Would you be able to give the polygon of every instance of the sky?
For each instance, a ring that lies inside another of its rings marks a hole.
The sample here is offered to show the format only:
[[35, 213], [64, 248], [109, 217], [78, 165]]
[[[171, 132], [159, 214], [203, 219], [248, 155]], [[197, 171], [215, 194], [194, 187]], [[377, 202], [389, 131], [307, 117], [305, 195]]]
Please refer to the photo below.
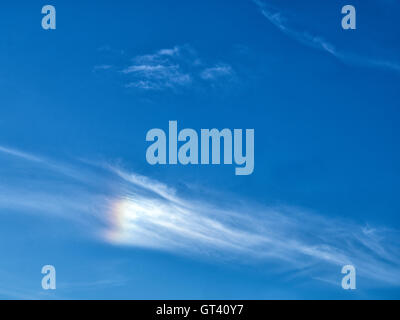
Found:
[[[78, 1], [2, 1], [0, 16], [0, 299], [398, 299], [400, 295], [400, 229], [399, 208], [400, 173], [399, 130], [400, 43], [399, 0], [312, 1], [244, 0], [162, 1], [86, 0]], [[156, 127], [168, 132], [169, 121], [176, 121], [180, 129], [255, 129], [255, 172], [246, 176], [235, 175], [233, 165], [150, 165], [146, 160], [147, 132]], [[341, 7], [349, 3], [357, 9], [357, 30], [343, 30]], [[341, 268], [349, 263], [357, 269], [357, 290], [343, 290]], [[53, 265], [57, 273], [57, 290], [42, 290], [42, 266]], [[56, 30], [43, 30], [41, 9], [46, 3], [56, 7]]]

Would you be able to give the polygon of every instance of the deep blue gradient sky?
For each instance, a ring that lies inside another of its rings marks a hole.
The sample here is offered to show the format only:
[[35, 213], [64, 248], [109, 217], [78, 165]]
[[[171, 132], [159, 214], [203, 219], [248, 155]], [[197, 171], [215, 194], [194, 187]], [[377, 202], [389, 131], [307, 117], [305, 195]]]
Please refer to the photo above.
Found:
[[[394, 0], [333, 1], [221, 1], [136, 0], [58, 1], [2, 1], [0, 15], [0, 298], [48, 298], [197, 299], [400, 298], [399, 139], [400, 45], [399, 2]], [[249, 176], [235, 176], [233, 166], [150, 166], [146, 161], [146, 132], [153, 128], [168, 129], [168, 120], [177, 120], [179, 128], [255, 129], [255, 172]], [[105, 236], [115, 225], [114, 213], [121, 209], [121, 199], [127, 199], [137, 207], [123, 208], [131, 214], [146, 214], [138, 218], [151, 236], [143, 236], [119, 214], [118, 237]], [[340, 286], [342, 262], [354, 263], [358, 272], [357, 291], [344, 291]], [[41, 266], [53, 264], [57, 270], [57, 291], [47, 293], [41, 289]], [[46, 31], [41, 28], [41, 7], [50, 3], [57, 9], [57, 30]], [[341, 7], [351, 3], [357, 8], [357, 30], [341, 29]], [[181, 200], [190, 207], [173, 228], [153, 221], [168, 221], [179, 210], [174, 205]], [[228, 227], [230, 232], [217, 233], [204, 217]], [[153, 72], [132, 72], [132, 67], [144, 66]], [[141, 178], [132, 182], [118, 170]], [[197, 232], [212, 239], [203, 242]]]

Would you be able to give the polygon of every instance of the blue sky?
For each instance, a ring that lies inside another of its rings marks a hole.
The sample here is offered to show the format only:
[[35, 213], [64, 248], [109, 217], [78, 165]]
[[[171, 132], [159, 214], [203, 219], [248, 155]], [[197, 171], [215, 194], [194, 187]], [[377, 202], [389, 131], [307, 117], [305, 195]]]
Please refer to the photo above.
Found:
[[[348, 1], [202, 1], [79, 1], [51, 1], [57, 11], [57, 30], [45, 31], [41, 27], [43, 1], [3, 2], [0, 17], [0, 98], [0, 298], [45, 299], [341, 299], [400, 298], [400, 227], [398, 194], [400, 167], [399, 138], [400, 27], [397, 15], [400, 3], [394, 0], [351, 1], [357, 11], [357, 30], [341, 29], [341, 9]], [[250, 176], [235, 176], [233, 166], [150, 166], [146, 161], [146, 132], [153, 128], [167, 129], [169, 120], [178, 120], [178, 128], [255, 129], [255, 171]], [[343, 264], [354, 264], [357, 270], [357, 291], [345, 291], [340, 287]], [[41, 290], [41, 267], [50, 263], [57, 269], [57, 291]]]

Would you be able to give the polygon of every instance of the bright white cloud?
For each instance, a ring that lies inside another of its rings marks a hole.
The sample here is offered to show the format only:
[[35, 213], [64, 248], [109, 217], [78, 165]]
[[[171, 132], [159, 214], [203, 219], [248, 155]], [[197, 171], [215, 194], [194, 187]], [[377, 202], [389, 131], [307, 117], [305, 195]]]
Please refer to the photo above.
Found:
[[[249, 202], [243, 204], [237, 196], [236, 201], [220, 196], [219, 204], [195, 195], [183, 196], [175, 189], [161, 182], [108, 165], [90, 165], [76, 164], [74, 169], [75, 175], [64, 175], [72, 169], [61, 164], [48, 166], [48, 162], [35, 162], [39, 157], [22, 152], [1, 147], [0, 152], [19, 161], [26, 161], [28, 167], [33, 163], [38, 181], [33, 180], [28, 169], [21, 173], [8, 170], [9, 175], [19, 174], [14, 184], [0, 182], [0, 208], [55, 214], [85, 226], [85, 233], [92, 228], [94, 234], [100, 234], [101, 239], [116, 245], [150, 248], [180, 254], [216, 259], [233, 259], [237, 262], [248, 261], [277, 264], [286, 269], [298, 270], [310, 277], [332, 282], [337, 280], [337, 272], [326, 274], [326, 270], [339, 270], [343, 264], [355, 264], [359, 276], [394, 285], [400, 285], [400, 268], [399, 233], [388, 228], [372, 227], [334, 219], [311, 213], [306, 210], [290, 207], [265, 207]], [[47, 178], [47, 170], [60, 175], [60, 179]]]

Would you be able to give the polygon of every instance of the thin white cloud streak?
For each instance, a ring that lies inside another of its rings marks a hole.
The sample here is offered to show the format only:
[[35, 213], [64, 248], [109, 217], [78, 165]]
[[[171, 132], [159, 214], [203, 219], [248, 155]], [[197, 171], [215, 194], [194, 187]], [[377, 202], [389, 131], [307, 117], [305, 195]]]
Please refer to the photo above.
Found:
[[6, 154], [21, 158], [27, 160], [37, 162], [43, 162], [44, 160], [40, 158], [21, 151], [6, 147], [0, 146], [0, 152]]
[[62, 163], [57, 162], [46, 158], [38, 156], [12, 148], [0, 145], [0, 154], [7, 155], [34, 163], [41, 165], [45, 168], [52, 171], [62, 175], [82, 182], [89, 183], [94, 179], [93, 175], [82, 175], [80, 171], [76, 169], [76, 167]]
[[392, 70], [400, 73], [400, 63], [395, 61], [387, 61], [389, 60], [371, 58], [351, 53], [338, 50], [334, 45], [322, 37], [314, 35], [306, 31], [299, 31], [291, 27], [286, 17], [276, 9], [259, 0], [251, 0], [256, 4], [263, 15], [265, 17], [276, 27], [285, 34], [306, 46], [323, 51], [335, 57], [345, 63], [361, 66], [373, 67]]
[[[291, 207], [264, 207], [248, 202], [244, 204], [222, 197], [219, 204], [190, 195], [184, 196], [172, 187], [158, 181], [105, 164], [100, 167], [96, 165], [96, 176], [92, 176], [88, 168], [78, 165], [74, 171], [81, 173], [77, 180], [73, 177], [67, 186], [63, 179], [59, 185], [52, 179], [47, 180], [45, 175], [38, 175], [39, 182], [32, 181], [31, 175], [18, 177], [18, 183], [6, 186], [0, 181], [0, 208], [32, 210], [52, 215], [55, 211], [58, 216], [85, 225], [85, 233], [90, 225], [103, 241], [118, 245], [148, 248], [217, 260], [224, 259], [276, 265], [316, 278], [334, 281], [341, 266], [348, 264], [355, 264], [359, 276], [396, 286], [400, 285], [399, 233], [387, 228], [372, 228], [311, 213], [305, 210]], [[33, 160], [39, 157], [15, 150], [4, 153], [23, 161], [38, 164]], [[47, 171], [47, 162], [41, 162], [34, 169], [39, 173]], [[64, 176], [63, 165], [59, 165], [60, 175]], [[35, 189], [23, 188], [28, 182]], [[88, 181], [100, 187], [94, 188]], [[326, 274], [332, 268], [335, 272]], [[99, 184], [95, 177], [102, 180]]]
[[107, 166], [107, 168], [113, 172], [126, 181], [127, 181], [142, 188], [147, 189], [164, 198], [173, 202], [181, 203], [176, 196], [176, 192], [173, 188], [169, 188], [169, 187], [159, 182], [143, 176], [131, 173], [124, 172], [124, 171], [116, 167], [112, 166]]

